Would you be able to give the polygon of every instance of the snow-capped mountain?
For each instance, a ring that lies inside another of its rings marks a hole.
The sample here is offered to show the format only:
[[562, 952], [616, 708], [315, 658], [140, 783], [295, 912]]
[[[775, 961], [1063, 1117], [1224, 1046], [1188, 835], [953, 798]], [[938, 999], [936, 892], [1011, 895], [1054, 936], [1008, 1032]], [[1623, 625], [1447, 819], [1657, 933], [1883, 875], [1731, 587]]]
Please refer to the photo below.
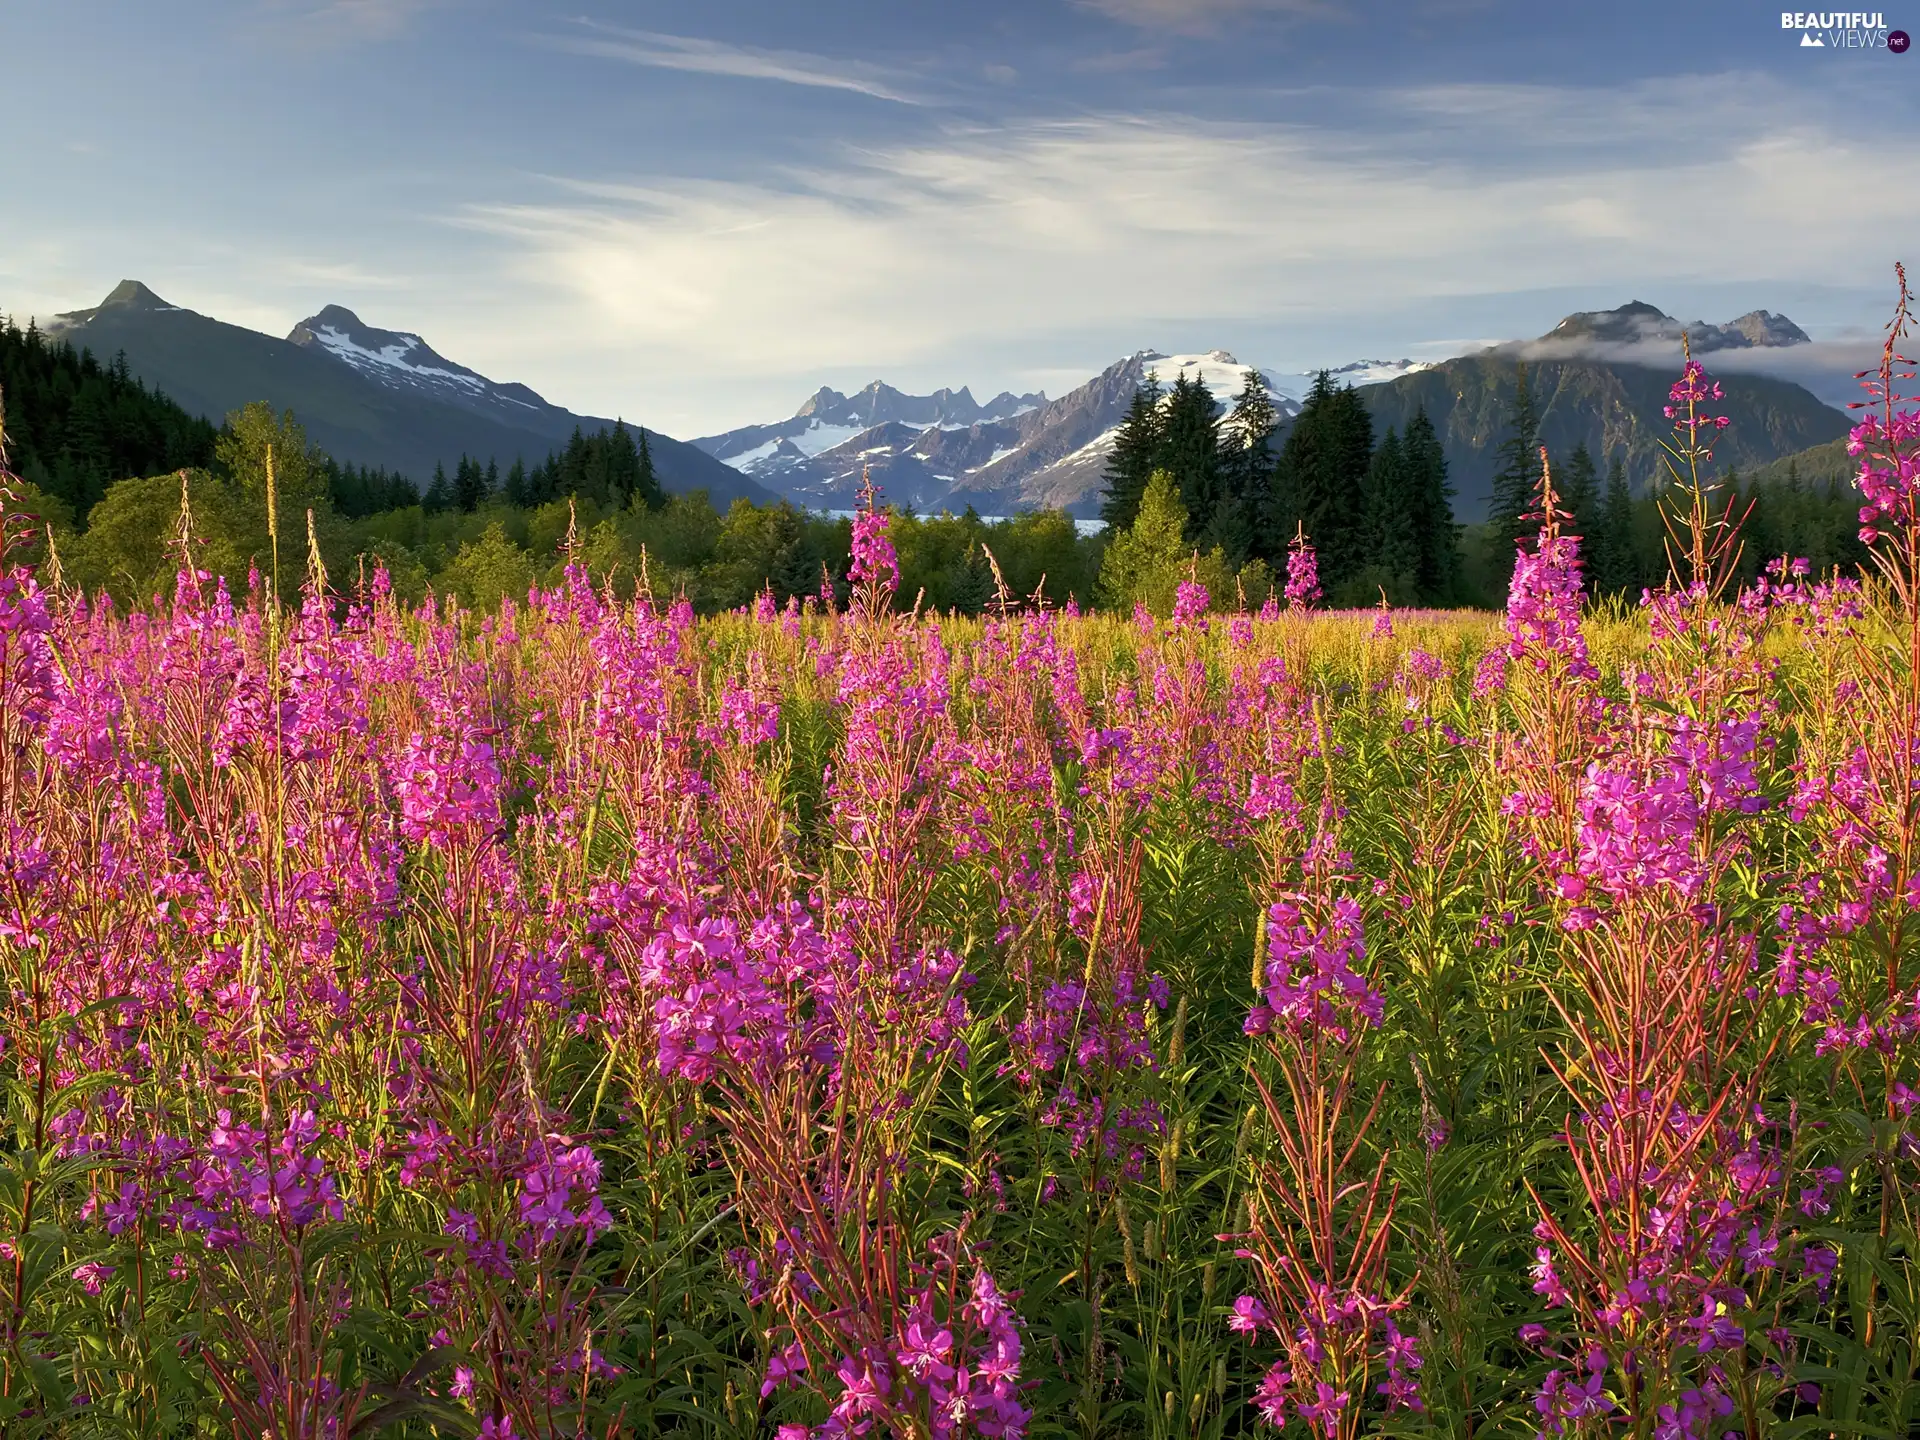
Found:
[[[823, 386], [786, 421], [744, 427], [691, 442], [756, 480], [812, 507], [849, 505], [866, 471], [892, 502], [921, 509], [972, 506], [987, 513], [1037, 506], [1062, 506], [1088, 516], [1097, 509], [1101, 480], [1115, 435], [1138, 387], [1152, 374], [1165, 389], [1182, 376], [1203, 381], [1225, 410], [1243, 389], [1248, 367], [1227, 351], [1169, 355], [1147, 349], [1118, 361], [1060, 399], [1004, 392], [980, 407], [965, 388], [912, 397], [876, 381], [850, 398]], [[1415, 361], [1363, 360], [1329, 371], [1336, 381], [1358, 386], [1381, 383], [1428, 367]], [[1314, 375], [1259, 370], [1283, 419], [1296, 413]]]
[[[1405, 376], [1434, 368], [1437, 362], [1415, 361], [1403, 358], [1396, 360], [1360, 360], [1329, 369], [1329, 375], [1337, 383], [1344, 383], [1357, 388], [1370, 385], [1387, 383]], [[1298, 378], [1310, 385], [1314, 377], [1309, 374]]]
[[329, 305], [296, 325], [286, 337], [290, 343], [328, 354], [384, 388], [425, 395], [517, 424], [555, 408], [529, 387], [516, 383], [499, 383], [439, 355], [417, 334], [387, 330], [365, 324], [354, 312], [340, 305]]
[[928, 396], [910, 396], [876, 379], [851, 397], [823, 386], [788, 419], [770, 424], [747, 426], [697, 442], [702, 448], [742, 472], [783, 487], [786, 479], [805, 485], [813, 458], [882, 426], [906, 426], [916, 435], [926, 430], [960, 430], [1010, 419], [1035, 410], [1046, 403], [1044, 392], [1018, 396], [1005, 391], [982, 406], [974, 400], [968, 388], [939, 390]]
[[[139, 281], [122, 281], [98, 306], [47, 318], [47, 333], [102, 355], [124, 354], [132, 372], [188, 409], [216, 421], [254, 399], [294, 412], [311, 439], [338, 460], [399, 470], [423, 486], [439, 464], [451, 469], [464, 453], [510, 465], [517, 456], [534, 463], [565, 442], [576, 427], [591, 432], [616, 423], [555, 406], [524, 385], [495, 382], [438, 354], [417, 334], [372, 328], [344, 307], [331, 305], [298, 324], [284, 340], [169, 304]], [[694, 447], [649, 429], [650, 449], [661, 483], [671, 491], [705, 489], [721, 505], [741, 496], [761, 503], [773, 498], [749, 478]]]

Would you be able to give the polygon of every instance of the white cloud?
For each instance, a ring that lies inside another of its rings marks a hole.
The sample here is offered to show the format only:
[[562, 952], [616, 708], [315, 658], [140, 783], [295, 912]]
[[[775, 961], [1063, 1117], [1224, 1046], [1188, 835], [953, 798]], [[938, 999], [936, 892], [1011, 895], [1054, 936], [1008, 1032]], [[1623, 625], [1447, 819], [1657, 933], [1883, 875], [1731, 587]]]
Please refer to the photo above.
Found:
[[586, 35], [551, 37], [545, 42], [568, 52], [613, 59], [648, 67], [739, 78], [760, 79], [802, 86], [842, 90], [904, 104], [924, 103], [907, 92], [892, 73], [876, 65], [800, 52], [733, 45], [714, 40], [588, 24]]
[[328, 42], [380, 41], [401, 33], [418, 13], [445, 4], [448, 0], [266, 0], [265, 8], [268, 19], [290, 24], [301, 39]]
[[[798, 398], [828, 373], [920, 373], [1026, 347], [1034, 365], [1059, 358], [1064, 336], [1083, 347], [1124, 335], [1135, 345], [1214, 322], [1285, 327], [1332, 315], [1365, 321], [1441, 298], [1569, 288], [1811, 280], [1834, 286], [1875, 286], [1920, 216], [1920, 199], [1904, 187], [1859, 185], [1875, 161], [1870, 142], [1815, 125], [1782, 126], [1772, 96], [1725, 86], [1694, 111], [1689, 149], [1627, 123], [1642, 99], [1634, 92], [1505, 91], [1475, 104], [1451, 92], [1452, 139], [1392, 132], [1362, 138], [1304, 126], [1227, 126], [1182, 117], [1108, 118], [951, 132], [937, 142], [846, 151], [835, 165], [749, 183], [560, 184], [551, 199], [474, 207], [461, 220], [503, 243], [509, 274], [502, 292], [537, 298], [539, 321], [511, 327], [535, 382], [604, 411], [615, 367], [633, 377], [624, 393], [658, 394], [685, 434], [763, 417], [736, 412], [751, 389]], [[1579, 128], [1579, 143], [1543, 145], [1518, 164], [1496, 141], [1527, 112], [1547, 128]], [[1379, 98], [1389, 112], [1436, 108], [1429, 94]], [[1612, 125], [1622, 144], [1595, 146], [1584, 127]], [[526, 353], [525, 335], [555, 335], [552, 351]]]
[[1189, 33], [1207, 33], [1217, 28], [1220, 22], [1233, 16], [1256, 11], [1282, 12], [1308, 17], [1339, 14], [1343, 7], [1332, 0], [1073, 0], [1076, 6], [1131, 26]]

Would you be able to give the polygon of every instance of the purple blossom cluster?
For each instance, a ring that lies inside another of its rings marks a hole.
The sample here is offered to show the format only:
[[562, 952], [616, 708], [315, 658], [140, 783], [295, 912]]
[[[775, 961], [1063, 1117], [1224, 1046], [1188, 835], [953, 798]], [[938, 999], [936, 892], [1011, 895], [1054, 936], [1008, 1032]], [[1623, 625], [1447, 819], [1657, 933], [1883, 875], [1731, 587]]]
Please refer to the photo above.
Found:
[[1309, 923], [1296, 903], [1276, 901], [1267, 912], [1268, 947], [1263, 1000], [1254, 1006], [1245, 1023], [1246, 1034], [1261, 1035], [1277, 1027], [1290, 1033], [1324, 1032], [1343, 1044], [1362, 1029], [1381, 1022], [1384, 998], [1354, 966], [1365, 959], [1364, 925], [1358, 903], [1344, 897], [1333, 901], [1331, 918], [1322, 926]]
[[1590, 660], [1580, 618], [1581, 566], [1578, 537], [1554, 534], [1543, 528], [1532, 550], [1521, 548], [1516, 555], [1506, 614], [1509, 656], [1545, 673], [1550, 671], [1573, 680], [1593, 680], [1599, 673]]
[[1322, 597], [1318, 574], [1317, 554], [1313, 546], [1302, 536], [1297, 536], [1289, 547], [1286, 563], [1285, 597], [1289, 610], [1304, 611], [1313, 609]]

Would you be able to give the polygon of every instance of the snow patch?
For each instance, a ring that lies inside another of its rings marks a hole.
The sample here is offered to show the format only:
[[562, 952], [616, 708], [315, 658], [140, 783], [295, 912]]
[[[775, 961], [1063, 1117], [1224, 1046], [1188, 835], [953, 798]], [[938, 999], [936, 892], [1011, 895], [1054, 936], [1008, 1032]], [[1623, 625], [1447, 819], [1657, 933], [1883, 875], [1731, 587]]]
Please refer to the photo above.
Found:
[[771, 458], [780, 447], [783, 442], [778, 437], [766, 443], [725, 459], [724, 463], [742, 473], [751, 473], [754, 467], [761, 462]]
[[989, 468], [1004, 459], [1016, 453], [1019, 447], [1015, 446], [996, 449], [987, 461], [966, 471], [969, 475]]
[[857, 425], [832, 425], [813, 420], [806, 430], [790, 438], [792, 444], [804, 454], [810, 457], [831, 449], [864, 432], [869, 427]]
[[486, 390], [486, 382], [476, 375], [462, 374], [432, 366], [415, 365], [406, 358], [425, 343], [419, 336], [396, 332], [399, 342], [373, 350], [360, 345], [344, 333], [330, 326], [321, 326], [313, 332], [317, 342], [342, 361], [360, 369], [374, 368], [395, 371], [435, 383], [453, 383], [476, 392]]

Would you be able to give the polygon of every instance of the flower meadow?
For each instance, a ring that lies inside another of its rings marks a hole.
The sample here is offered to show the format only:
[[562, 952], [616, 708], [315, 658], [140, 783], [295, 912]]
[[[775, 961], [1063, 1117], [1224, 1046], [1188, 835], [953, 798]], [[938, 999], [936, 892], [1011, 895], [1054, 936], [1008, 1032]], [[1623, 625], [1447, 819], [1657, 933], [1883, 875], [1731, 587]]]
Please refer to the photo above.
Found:
[[16, 564], [0, 577], [0, 1431], [9, 1436], [957, 1437], [1084, 1436], [1907, 1436], [1920, 1428], [1920, 1115], [1920, 419], [1899, 400], [1901, 311], [1854, 443], [1875, 573], [1817, 578], [1785, 556], [1748, 590], [1725, 584], [1739, 521], [1707, 492], [1714, 386], [1696, 364], [1675, 387], [1674, 582], [1633, 611], [1582, 608], [1580, 539], [1563, 528], [1547, 467], [1505, 614], [1321, 613], [1310, 536], [1292, 547], [1284, 596], [1249, 614], [1189, 581], [1166, 620], [1003, 605], [981, 622], [926, 615], [902, 595], [884, 510], [855, 520], [852, 596], [696, 620], [685, 602], [594, 590], [581, 569], [490, 614], [396, 603], [379, 574], [227, 589], [200, 573], [184, 505], [172, 602], [126, 613]]

